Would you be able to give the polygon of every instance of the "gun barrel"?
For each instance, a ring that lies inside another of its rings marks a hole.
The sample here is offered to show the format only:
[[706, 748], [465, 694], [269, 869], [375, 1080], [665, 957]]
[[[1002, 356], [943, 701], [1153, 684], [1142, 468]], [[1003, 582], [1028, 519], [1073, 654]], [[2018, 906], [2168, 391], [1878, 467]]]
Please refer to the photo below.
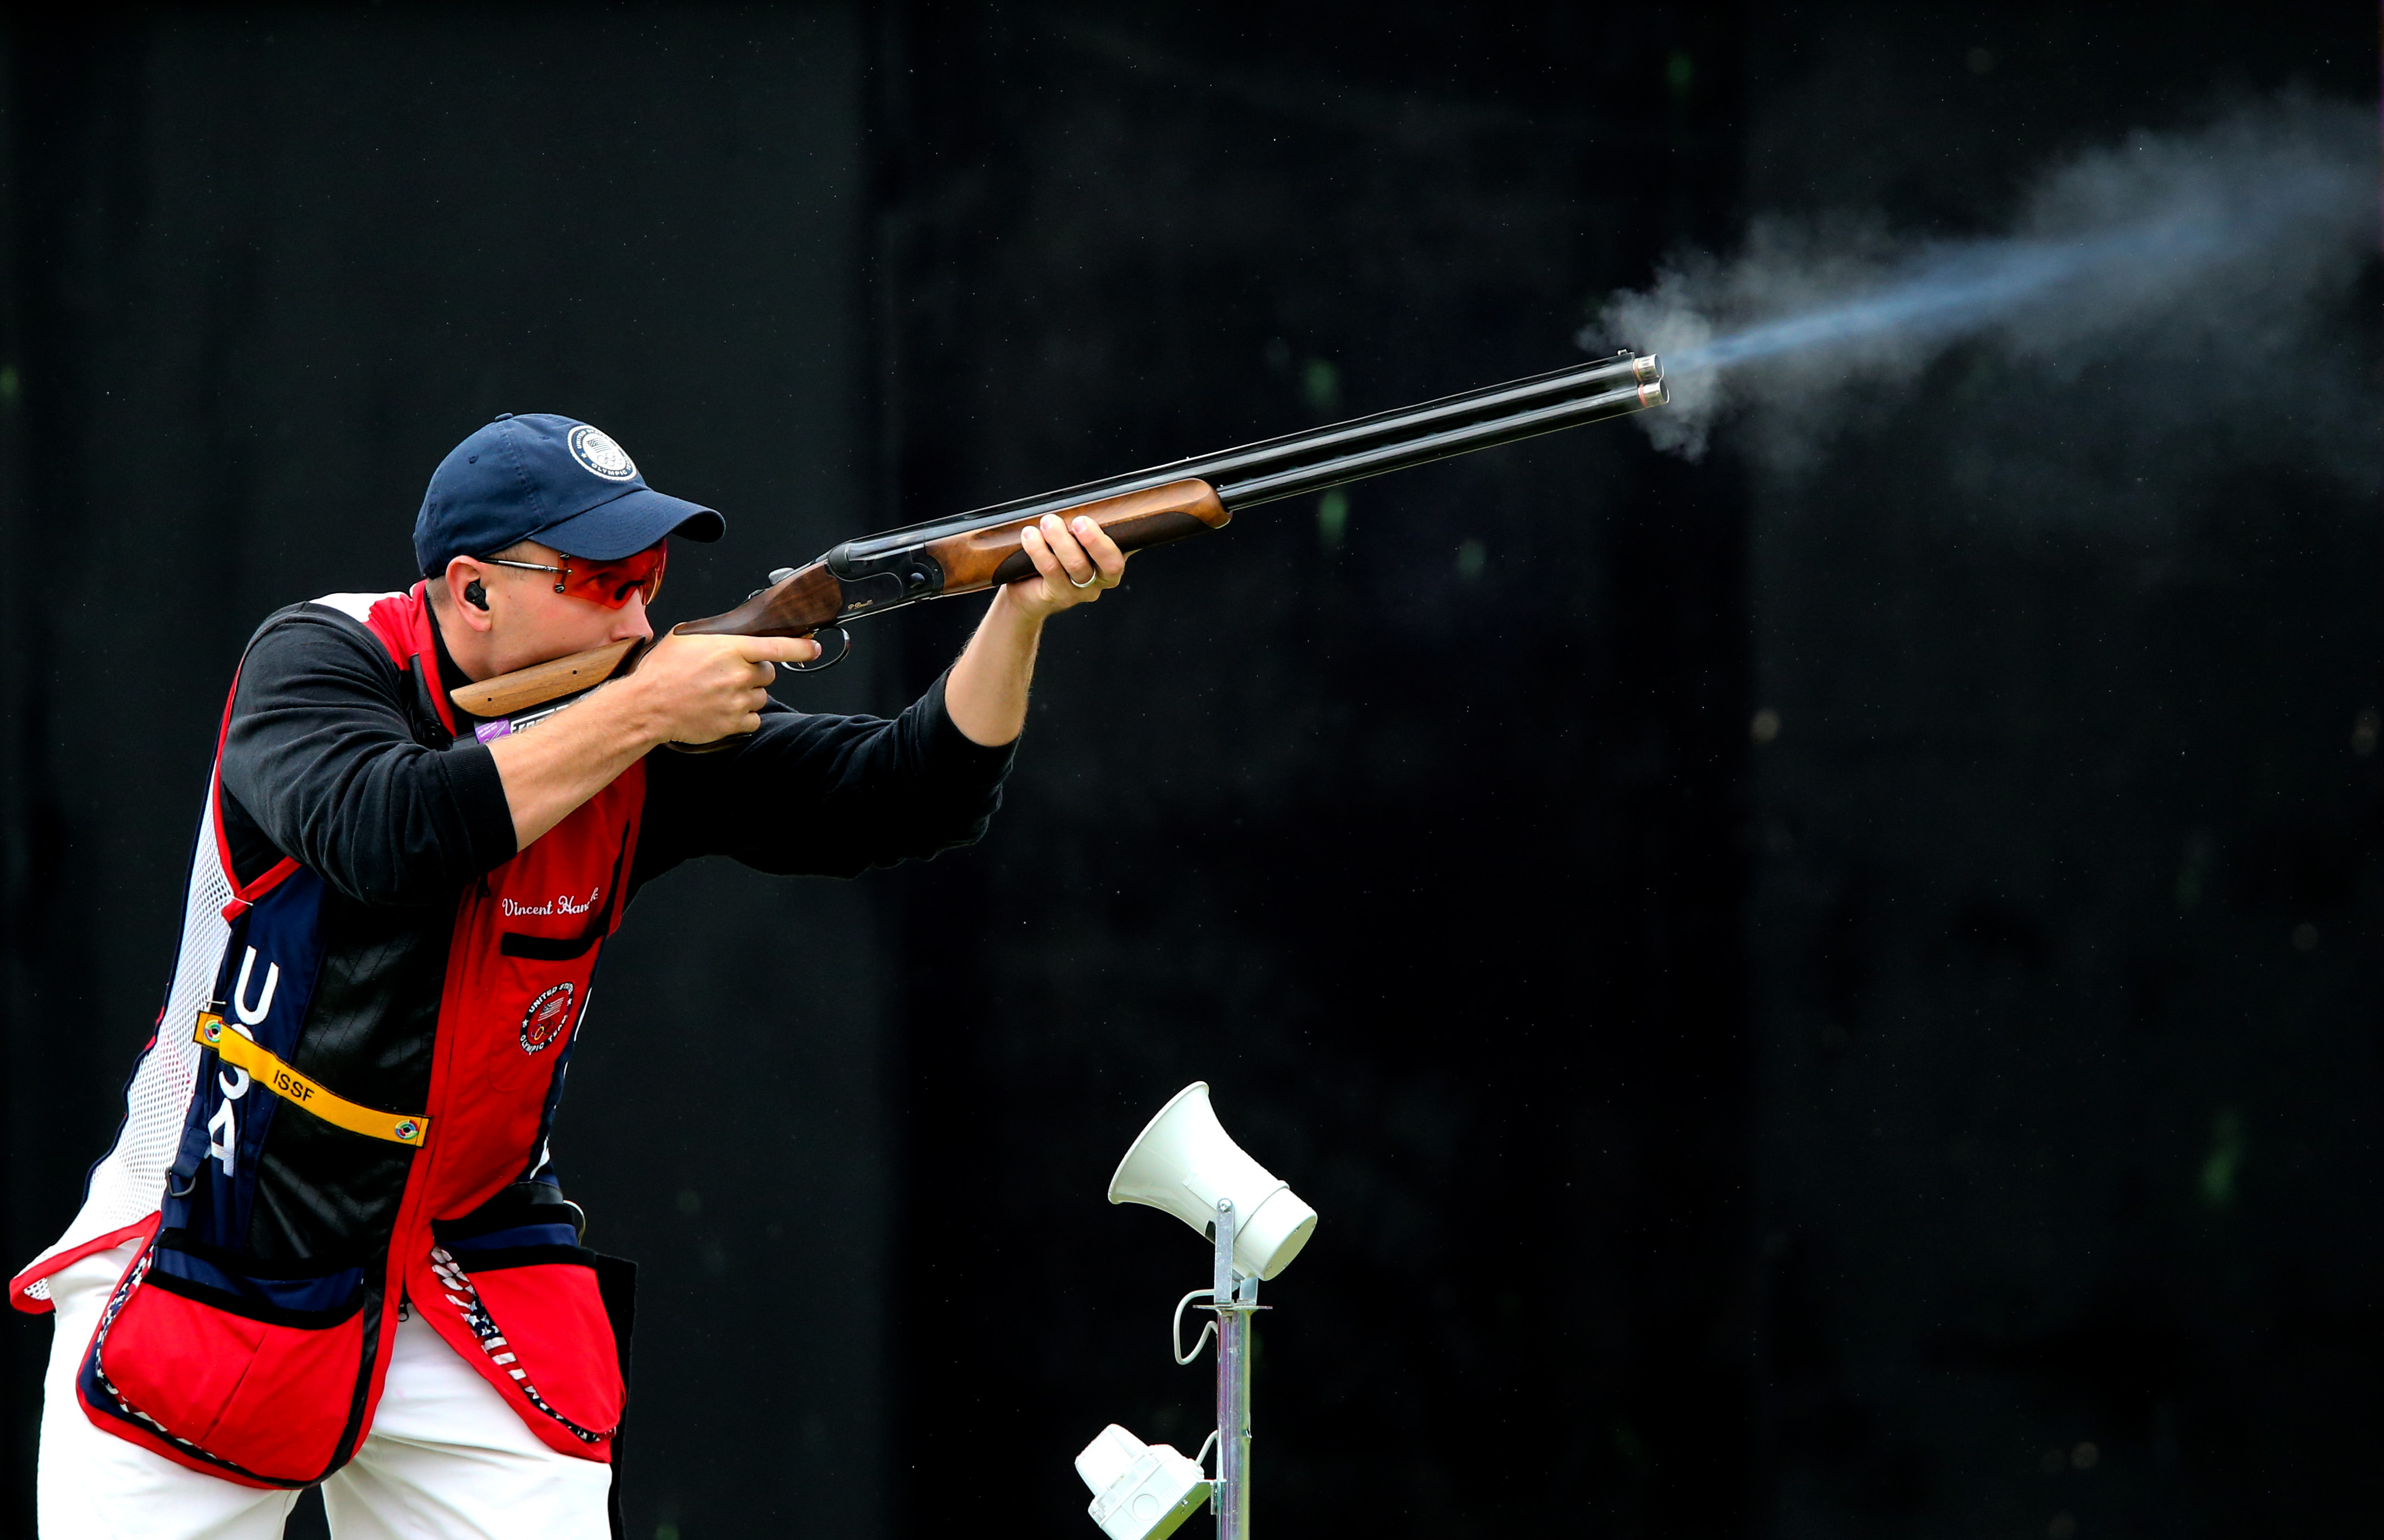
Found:
[[1397, 438], [1217, 487], [1219, 500], [1232, 512], [1382, 474], [1499, 445], [1663, 404], [1670, 398], [1660, 379], [1651, 383], [1632, 385], [1582, 399], [1556, 402], [1487, 419]]
[[1509, 381], [1413, 405], [1002, 503], [850, 541], [836, 553], [839, 563], [854, 565], [954, 535], [1173, 482], [1195, 479], [1217, 486], [1227, 508], [1248, 506], [1664, 403], [1660, 359], [1625, 353], [1610, 359]]

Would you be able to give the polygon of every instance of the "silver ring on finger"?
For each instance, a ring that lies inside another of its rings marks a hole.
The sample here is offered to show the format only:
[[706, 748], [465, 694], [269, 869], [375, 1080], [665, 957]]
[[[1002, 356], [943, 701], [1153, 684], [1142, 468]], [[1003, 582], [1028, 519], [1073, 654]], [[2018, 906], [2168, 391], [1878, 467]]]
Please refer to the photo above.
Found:
[[1078, 590], [1089, 589], [1099, 583], [1101, 576], [1100, 572], [1097, 569], [1085, 581], [1079, 582], [1071, 578], [1070, 582], [1072, 587]]

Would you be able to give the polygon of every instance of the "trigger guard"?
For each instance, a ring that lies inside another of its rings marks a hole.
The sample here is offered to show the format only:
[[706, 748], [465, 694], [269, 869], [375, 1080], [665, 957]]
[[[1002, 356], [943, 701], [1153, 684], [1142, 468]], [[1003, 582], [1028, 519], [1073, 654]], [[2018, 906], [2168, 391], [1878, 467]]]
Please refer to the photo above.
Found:
[[838, 637], [840, 646], [834, 653], [807, 664], [780, 664], [776, 665], [788, 672], [805, 674], [824, 671], [843, 662], [851, 653], [852, 646], [849, 633], [843, 627], [830, 626], [817, 628], [813, 634], [815, 639], [831, 631]]

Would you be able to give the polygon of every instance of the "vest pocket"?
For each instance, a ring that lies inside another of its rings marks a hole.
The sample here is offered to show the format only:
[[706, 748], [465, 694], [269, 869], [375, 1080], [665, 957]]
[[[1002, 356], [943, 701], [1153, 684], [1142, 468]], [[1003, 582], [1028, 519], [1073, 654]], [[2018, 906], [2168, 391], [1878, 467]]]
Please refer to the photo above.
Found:
[[417, 1301], [449, 1339], [468, 1335], [478, 1349], [483, 1374], [508, 1394], [543, 1441], [559, 1449], [598, 1459], [609, 1458], [608, 1442], [618, 1429], [627, 1398], [618, 1347], [599, 1284], [597, 1254], [577, 1245], [578, 1211], [548, 1184], [518, 1183], [466, 1219], [433, 1223], [434, 1244], [428, 1260], [432, 1292], [417, 1291]]
[[358, 1406], [357, 1387], [367, 1360], [367, 1294], [361, 1266], [322, 1271], [319, 1263], [280, 1267], [240, 1258], [166, 1231], [130, 1272], [93, 1342], [88, 1366], [106, 1402], [173, 1442], [254, 1478], [279, 1484], [303, 1484], [321, 1478], [341, 1459]]

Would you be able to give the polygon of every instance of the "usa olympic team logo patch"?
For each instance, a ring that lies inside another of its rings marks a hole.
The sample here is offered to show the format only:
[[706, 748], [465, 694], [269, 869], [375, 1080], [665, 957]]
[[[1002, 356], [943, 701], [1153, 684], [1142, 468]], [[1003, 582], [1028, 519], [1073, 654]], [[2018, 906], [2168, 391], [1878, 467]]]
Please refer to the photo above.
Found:
[[624, 481], [638, 476], [637, 468], [628, 455], [608, 434], [584, 424], [574, 428], [568, 436], [567, 443], [571, 453], [581, 466], [594, 474], [610, 480]]
[[549, 1047], [561, 1037], [569, 1025], [575, 986], [568, 981], [553, 986], [536, 997], [527, 1011], [520, 1028], [521, 1046], [526, 1053], [534, 1054]]

